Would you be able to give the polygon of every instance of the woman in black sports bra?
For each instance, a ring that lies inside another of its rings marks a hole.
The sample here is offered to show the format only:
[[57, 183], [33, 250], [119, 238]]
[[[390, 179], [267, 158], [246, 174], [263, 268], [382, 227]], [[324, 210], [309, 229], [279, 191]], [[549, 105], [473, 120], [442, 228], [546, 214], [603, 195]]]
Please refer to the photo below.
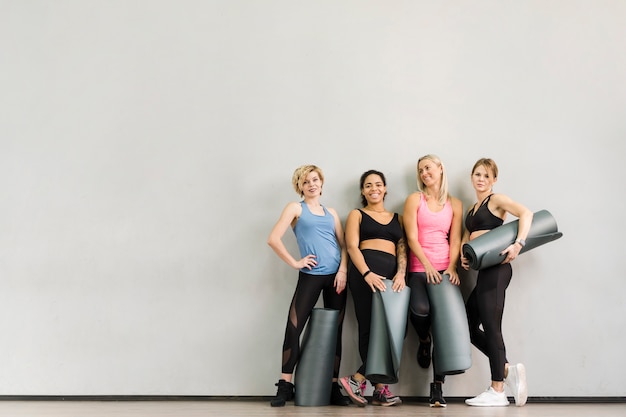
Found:
[[[369, 342], [373, 292], [386, 290], [384, 279], [393, 280], [392, 290], [397, 292], [404, 290], [407, 259], [407, 253], [401, 215], [387, 211], [384, 206], [384, 200], [386, 193], [386, 179], [382, 172], [371, 170], [361, 175], [360, 182], [361, 197], [363, 209], [355, 209], [350, 212], [346, 221], [346, 245], [350, 260], [348, 271], [348, 285], [352, 293], [359, 334], [359, 351], [362, 363], [356, 374], [340, 378], [339, 382], [354, 403], [359, 406], [365, 406], [368, 402], [363, 395], [366, 384], [365, 373]], [[388, 386], [375, 380], [369, 380], [374, 387], [372, 405], [390, 406], [401, 403], [401, 399], [389, 391]]]
[[[471, 181], [476, 193], [477, 201], [467, 213], [465, 224], [466, 228], [461, 245], [503, 224], [508, 212], [520, 219], [516, 241], [501, 252], [506, 257], [502, 263], [479, 271], [476, 286], [471, 293], [466, 304], [471, 340], [474, 345], [489, 358], [491, 374], [491, 385], [486, 391], [475, 397], [465, 401], [469, 406], [508, 406], [509, 402], [504, 391], [505, 383], [512, 392], [517, 406], [526, 404], [527, 390], [524, 364], [509, 365], [501, 329], [506, 290], [511, 280], [512, 272], [510, 262], [516, 258], [524, 245], [531, 225], [533, 214], [529, 209], [505, 195], [491, 192], [497, 179], [498, 169], [493, 159], [483, 158], [476, 162], [472, 170]], [[461, 253], [461, 264], [464, 269], [469, 270], [469, 262]]]

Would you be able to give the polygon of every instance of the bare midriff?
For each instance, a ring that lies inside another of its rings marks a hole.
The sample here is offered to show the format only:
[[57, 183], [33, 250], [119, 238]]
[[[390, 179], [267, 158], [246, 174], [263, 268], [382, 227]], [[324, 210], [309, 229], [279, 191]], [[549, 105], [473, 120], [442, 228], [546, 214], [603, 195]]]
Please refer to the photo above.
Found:
[[472, 240], [490, 231], [491, 230], [479, 230], [472, 232], [469, 239]]
[[396, 256], [396, 247], [395, 243], [384, 239], [369, 239], [362, 241], [359, 245], [359, 249], [364, 250], [364, 249], [375, 250], [387, 253]]

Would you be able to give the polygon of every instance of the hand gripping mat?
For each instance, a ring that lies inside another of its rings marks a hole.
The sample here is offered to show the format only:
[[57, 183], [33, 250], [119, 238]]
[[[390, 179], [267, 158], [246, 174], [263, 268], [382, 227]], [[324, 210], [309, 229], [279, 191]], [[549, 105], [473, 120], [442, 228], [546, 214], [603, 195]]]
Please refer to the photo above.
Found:
[[[517, 235], [519, 220], [515, 220], [498, 227], [464, 244], [462, 250], [463, 255], [469, 260], [470, 269], [478, 270], [499, 264], [506, 258], [499, 254], [516, 240]], [[526, 239], [526, 245], [521, 249], [520, 254], [542, 245], [550, 242], [562, 237], [562, 233], [558, 232], [557, 224], [553, 216], [546, 210], [542, 210], [535, 213], [534, 214], [528, 236]]]
[[433, 345], [434, 345], [434, 370], [436, 375], [449, 375], [462, 373], [471, 367], [471, 344], [466, 312], [464, 301], [459, 287], [452, 284], [449, 280], [449, 275], [442, 275], [442, 280], [440, 284], [426, 284], [431, 307]]
[[406, 330], [410, 292], [410, 288], [406, 287], [400, 292], [393, 292], [392, 288], [393, 280], [385, 280], [386, 291], [382, 292], [378, 291], [372, 295], [372, 305], [370, 336], [366, 366], [366, 378], [377, 383], [393, 384], [398, 382], [398, 374]]
[[339, 310], [314, 307], [302, 340], [301, 353], [295, 375], [295, 395], [294, 402], [296, 406], [324, 406], [330, 404], [330, 400], [337, 338]]

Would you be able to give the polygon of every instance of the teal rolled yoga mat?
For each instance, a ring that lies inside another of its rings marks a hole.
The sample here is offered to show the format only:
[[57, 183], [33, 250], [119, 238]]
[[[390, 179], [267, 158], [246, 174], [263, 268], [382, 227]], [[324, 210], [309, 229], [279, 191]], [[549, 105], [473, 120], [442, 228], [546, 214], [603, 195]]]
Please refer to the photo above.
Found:
[[336, 346], [339, 314], [338, 310], [322, 308], [314, 308], [308, 322], [302, 341], [300, 358], [295, 373], [295, 395], [294, 402], [296, 406], [320, 406], [329, 405], [331, 392]]
[[[516, 240], [517, 235], [519, 220], [515, 220], [498, 227], [464, 244], [462, 250], [463, 256], [469, 260], [470, 269], [478, 270], [499, 264], [506, 258], [499, 254]], [[542, 210], [534, 213], [533, 218], [525, 246], [521, 249], [520, 254], [524, 253], [532, 249], [560, 238], [563, 234], [559, 232], [556, 221], [552, 215], [546, 210]]]
[[370, 336], [366, 366], [366, 378], [377, 383], [392, 384], [397, 383], [400, 363], [406, 330], [410, 292], [410, 288], [406, 287], [400, 292], [394, 292], [392, 288], [393, 280], [385, 280], [386, 291], [373, 293], [372, 304]]
[[427, 288], [431, 309], [433, 346], [434, 352], [435, 375], [450, 375], [462, 373], [471, 367], [471, 344], [468, 323], [464, 301], [459, 287], [452, 284], [449, 280], [449, 275], [444, 274], [440, 284], [427, 284]]

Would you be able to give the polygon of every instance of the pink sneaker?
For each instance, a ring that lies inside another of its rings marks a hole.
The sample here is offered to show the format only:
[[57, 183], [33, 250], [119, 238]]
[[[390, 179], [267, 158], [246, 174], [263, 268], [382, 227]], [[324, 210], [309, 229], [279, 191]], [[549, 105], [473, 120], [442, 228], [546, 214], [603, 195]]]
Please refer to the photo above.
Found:
[[364, 406], [369, 402], [363, 396], [363, 392], [366, 388], [366, 384], [365, 379], [362, 383], [357, 381], [351, 376], [347, 377], [343, 377], [339, 378], [339, 382], [346, 392], [352, 402], [359, 406]]

